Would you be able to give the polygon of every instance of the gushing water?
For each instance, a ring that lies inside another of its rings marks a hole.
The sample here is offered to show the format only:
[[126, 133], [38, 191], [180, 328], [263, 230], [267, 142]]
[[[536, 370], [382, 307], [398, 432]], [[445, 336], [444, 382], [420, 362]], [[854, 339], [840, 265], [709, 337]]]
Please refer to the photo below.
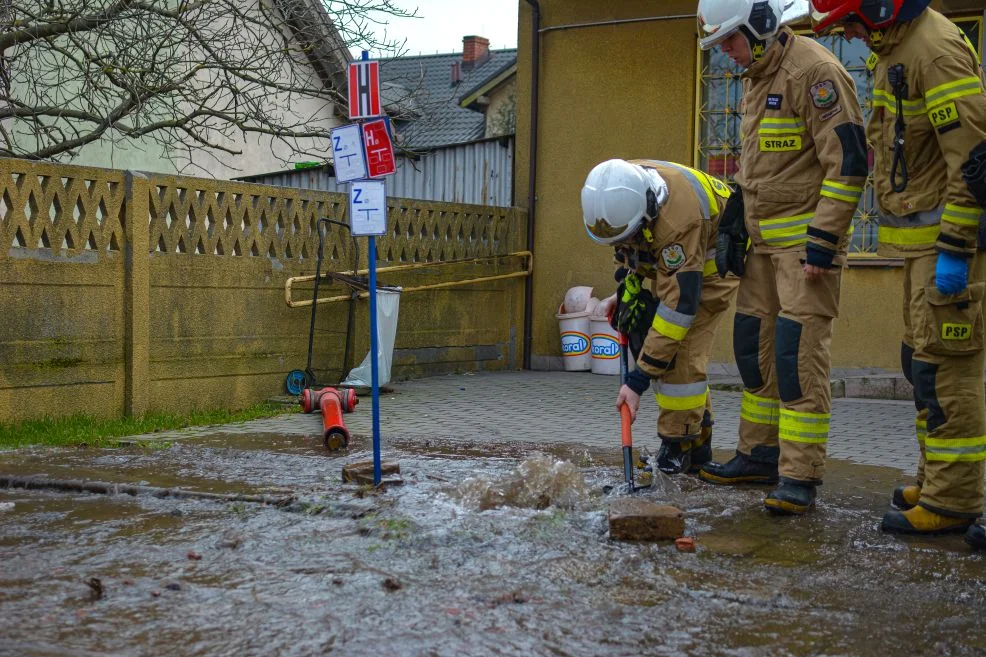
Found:
[[523, 461], [514, 470], [504, 477], [474, 476], [467, 479], [459, 485], [457, 491], [460, 501], [465, 507], [482, 511], [506, 506], [541, 510], [553, 506], [559, 509], [573, 510], [581, 507], [588, 500], [589, 494], [582, 472], [571, 462], [558, 460], [546, 455], [540, 454]]
[[6, 453], [0, 473], [182, 487], [208, 492], [295, 496], [293, 504], [280, 506], [10, 489], [0, 493], [0, 655], [17, 657], [115, 655], [166, 657], [364, 655], [375, 657], [565, 655], [604, 657], [655, 655], [729, 656], [896, 655], [973, 656], [986, 654], [984, 556], [969, 553], [959, 538], [903, 539], [881, 535], [876, 526], [899, 472], [832, 462], [814, 515], [777, 520], [761, 510], [764, 489], [722, 489], [679, 475], [636, 495], [682, 508], [699, 551], [679, 554], [671, 544], [637, 545], [609, 541], [603, 486], [622, 483], [619, 450], [601, 452], [579, 448], [454, 441], [403, 442], [387, 446], [387, 458], [400, 461], [405, 485], [382, 492], [339, 481], [342, 464], [368, 458], [366, 438], [357, 438], [346, 455], [327, 454], [318, 439], [251, 434], [213, 436], [160, 449], [46, 450]]

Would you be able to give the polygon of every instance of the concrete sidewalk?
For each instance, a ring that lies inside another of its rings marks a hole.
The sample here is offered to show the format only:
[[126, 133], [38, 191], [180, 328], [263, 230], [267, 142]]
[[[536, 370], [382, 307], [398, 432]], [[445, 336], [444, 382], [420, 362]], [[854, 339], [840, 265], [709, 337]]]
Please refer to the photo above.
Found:
[[[487, 441], [565, 442], [619, 450], [621, 425], [614, 405], [617, 389], [617, 377], [581, 373], [523, 371], [439, 376], [391, 384], [381, 396], [381, 435], [383, 443], [396, 438], [452, 438]], [[911, 476], [916, 466], [918, 449], [914, 434], [914, 403], [906, 401], [837, 398], [833, 400], [833, 420], [828, 455], [862, 464], [896, 467]], [[223, 431], [317, 435], [322, 427], [318, 416], [295, 414], [223, 427]], [[713, 392], [716, 421], [714, 443], [717, 448], [734, 450], [742, 393], [718, 390]], [[657, 450], [656, 427], [657, 407], [651, 393], [644, 396], [634, 432], [635, 446]], [[355, 413], [346, 416], [347, 426], [353, 434], [372, 434], [371, 398], [364, 394]], [[154, 434], [153, 438], [184, 437], [215, 433], [217, 428], [201, 427], [168, 434]]]

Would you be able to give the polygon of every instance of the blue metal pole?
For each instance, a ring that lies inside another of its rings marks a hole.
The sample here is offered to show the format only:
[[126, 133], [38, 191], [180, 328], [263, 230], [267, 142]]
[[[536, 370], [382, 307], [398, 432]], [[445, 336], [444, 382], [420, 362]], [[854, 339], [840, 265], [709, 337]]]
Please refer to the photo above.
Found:
[[371, 373], [372, 395], [372, 426], [374, 473], [374, 485], [379, 486], [382, 477], [381, 468], [380, 428], [379, 405], [378, 350], [376, 280], [376, 254], [375, 237], [371, 235], [368, 239], [369, 298], [370, 327]]
[[[370, 324], [371, 374], [372, 396], [372, 426], [374, 473], [374, 485], [379, 486], [382, 477], [381, 464], [379, 397], [378, 351], [376, 280], [376, 254], [375, 237], [371, 235], [368, 239], [368, 259], [370, 298], [369, 310], [370, 314]], [[364, 61], [369, 60], [369, 51], [363, 50], [360, 57]]]

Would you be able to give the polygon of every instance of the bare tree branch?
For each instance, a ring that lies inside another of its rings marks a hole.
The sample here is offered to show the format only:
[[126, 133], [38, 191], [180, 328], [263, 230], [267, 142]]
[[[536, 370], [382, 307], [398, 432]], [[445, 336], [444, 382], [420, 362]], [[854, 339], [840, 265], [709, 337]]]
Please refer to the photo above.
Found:
[[394, 57], [402, 54], [403, 43], [376, 38], [374, 29], [391, 18], [415, 16], [390, 0], [1, 0], [9, 4], [0, 34], [0, 101], [0, 155], [33, 158], [68, 159], [93, 141], [160, 146], [167, 153], [197, 150], [218, 154], [238, 155], [246, 135], [264, 135], [283, 145], [284, 158], [328, 159], [328, 131], [338, 122], [334, 108], [345, 101], [343, 85], [350, 49], [363, 48]]

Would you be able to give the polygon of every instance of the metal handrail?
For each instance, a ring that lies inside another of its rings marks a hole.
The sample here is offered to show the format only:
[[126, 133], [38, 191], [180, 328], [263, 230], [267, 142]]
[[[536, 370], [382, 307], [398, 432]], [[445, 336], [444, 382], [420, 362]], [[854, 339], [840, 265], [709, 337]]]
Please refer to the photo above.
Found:
[[[532, 276], [533, 270], [533, 254], [529, 251], [521, 251], [499, 256], [492, 256], [452, 261], [389, 266], [377, 269], [377, 274], [442, 266], [468, 264], [517, 257], [526, 258], [526, 268], [522, 271], [503, 274], [402, 288], [402, 293], [449, 288], [459, 286], [499, 280]], [[312, 299], [293, 301], [292, 296], [292, 288], [294, 284], [315, 281], [315, 274], [288, 278], [285, 284], [285, 302], [290, 308], [309, 307], [314, 304]], [[322, 297], [314, 301], [319, 304], [352, 300], [354, 294], [347, 294], [330, 297]], [[364, 299], [369, 297], [369, 291], [356, 292], [355, 298]], [[361, 269], [350, 275], [359, 275], [368, 273], [369, 269]]]

